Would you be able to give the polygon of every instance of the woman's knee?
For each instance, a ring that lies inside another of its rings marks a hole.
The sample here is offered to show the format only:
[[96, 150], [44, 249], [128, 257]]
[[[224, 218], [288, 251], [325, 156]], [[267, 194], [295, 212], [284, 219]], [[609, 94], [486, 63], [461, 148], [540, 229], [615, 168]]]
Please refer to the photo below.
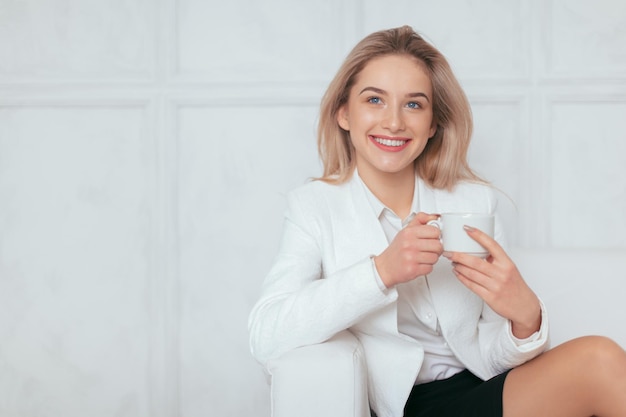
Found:
[[611, 373], [621, 373], [626, 375], [626, 353], [622, 347], [610, 338], [602, 336], [586, 336], [572, 341], [577, 353], [579, 364], [583, 366], [589, 375], [596, 373], [602, 374]]

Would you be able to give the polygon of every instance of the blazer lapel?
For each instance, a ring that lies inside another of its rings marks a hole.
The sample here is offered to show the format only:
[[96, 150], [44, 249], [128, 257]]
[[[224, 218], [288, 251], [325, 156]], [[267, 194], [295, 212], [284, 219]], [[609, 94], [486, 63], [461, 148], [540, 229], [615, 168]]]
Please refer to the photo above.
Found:
[[348, 265], [358, 261], [366, 254], [373, 255], [377, 255], [386, 249], [388, 243], [380, 222], [370, 204], [365, 192], [365, 186], [357, 176], [358, 174], [355, 172], [347, 185], [349, 191], [348, 202], [347, 200], [348, 209], [342, 213], [336, 213], [337, 217], [333, 220], [337, 229], [334, 235], [337, 240], [346, 240], [341, 243], [342, 248], [345, 249], [343, 253], [350, 258], [345, 260]]

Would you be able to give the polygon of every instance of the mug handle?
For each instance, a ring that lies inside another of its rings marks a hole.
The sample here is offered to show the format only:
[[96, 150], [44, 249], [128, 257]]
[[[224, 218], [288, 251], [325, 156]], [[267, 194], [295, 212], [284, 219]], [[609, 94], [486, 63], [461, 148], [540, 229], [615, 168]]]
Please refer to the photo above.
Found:
[[427, 225], [434, 226], [441, 230], [443, 230], [443, 225], [441, 221], [439, 220], [429, 220], [431, 221], [427, 222]]

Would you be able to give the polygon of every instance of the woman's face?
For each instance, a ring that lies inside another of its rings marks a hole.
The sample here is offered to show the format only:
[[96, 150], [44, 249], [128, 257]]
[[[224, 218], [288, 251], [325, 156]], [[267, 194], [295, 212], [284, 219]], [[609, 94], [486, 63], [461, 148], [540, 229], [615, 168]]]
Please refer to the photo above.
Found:
[[376, 176], [390, 174], [413, 172], [415, 159], [420, 155], [429, 139], [436, 132], [436, 126], [433, 122], [432, 95], [432, 86], [429, 77], [419, 62], [415, 58], [405, 55], [389, 55], [372, 59], [357, 76], [355, 83], [350, 91], [347, 103], [338, 111], [337, 120], [342, 129], [350, 132], [350, 137], [356, 152], [356, 164], [361, 176]]

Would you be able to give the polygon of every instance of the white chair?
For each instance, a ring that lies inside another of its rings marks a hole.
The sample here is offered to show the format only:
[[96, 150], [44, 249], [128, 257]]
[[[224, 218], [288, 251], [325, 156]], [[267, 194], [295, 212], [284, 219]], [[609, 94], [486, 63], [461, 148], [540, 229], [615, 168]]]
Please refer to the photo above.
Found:
[[281, 357], [268, 363], [268, 369], [271, 379], [271, 403], [272, 417], [370, 417], [370, 412], [367, 393], [367, 377], [364, 357], [360, 343], [350, 331], [344, 331], [323, 343], [294, 349]]

